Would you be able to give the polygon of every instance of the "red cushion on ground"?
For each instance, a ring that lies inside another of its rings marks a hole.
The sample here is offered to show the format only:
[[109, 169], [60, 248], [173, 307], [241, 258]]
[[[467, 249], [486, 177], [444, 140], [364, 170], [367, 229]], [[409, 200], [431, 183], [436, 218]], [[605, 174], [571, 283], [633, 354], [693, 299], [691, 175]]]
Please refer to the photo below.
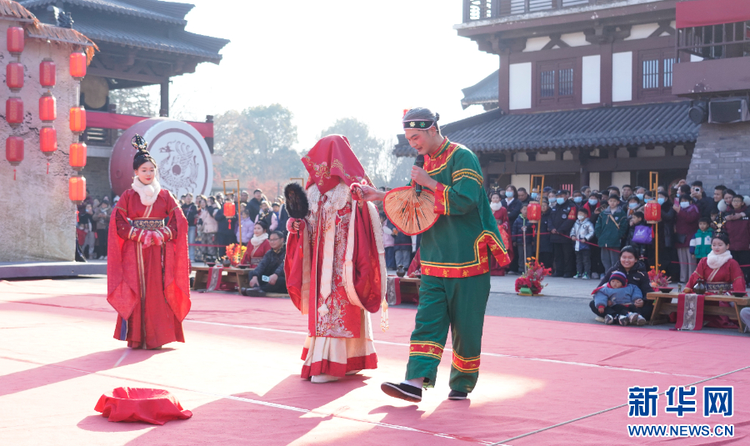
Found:
[[160, 389], [117, 387], [110, 393], [102, 394], [94, 410], [99, 412], [110, 421], [115, 422], [121, 421], [126, 422], [142, 421], [153, 424], [162, 425], [169, 420], [186, 419], [192, 417], [192, 411], [184, 410], [177, 399], [168, 391]]

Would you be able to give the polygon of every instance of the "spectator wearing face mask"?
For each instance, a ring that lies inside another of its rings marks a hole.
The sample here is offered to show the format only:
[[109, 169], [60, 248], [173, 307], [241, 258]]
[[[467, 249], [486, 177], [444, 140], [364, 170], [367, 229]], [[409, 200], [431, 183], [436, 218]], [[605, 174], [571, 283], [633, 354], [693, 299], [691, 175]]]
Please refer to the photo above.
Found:
[[591, 252], [589, 242], [593, 237], [595, 232], [594, 227], [588, 219], [588, 211], [582, 207], [577, 211], [577, 219], [571, 231], [570, 235], [574, 243], [574, 248], [576, 260], [576, 264], [577, 274], [572, 278], [588, 280], [591, 274]]
[[621, 245], [621, 241], [626, 234], [628, 228], [628, 224], [625, 212], [620, 207], [620, 198], [616, 195], [610, 195], [608, 199], [608, 208], [603, 210], [598, 218], [595, 231], [601, 252], [602, 263], [606, 272], [616, 263]]
[[518, 200], [518, 193], [514, 185], [510, 185], [506, 187], [505, 194], [505, 198], [503, 198], [502, 203], [503, 207], [505, 207], [508, 213], [508, 218], [510, 222], [514, 222], [520, 213], [521, 208], [522, 204], [520, 200]]
[[626, 213], [628, 219], [631, 219], [636, 212], [643, 212], [644, 207], [642, 203], [636, 195], [631, 195], [627, 202], [627, 206]]
[[583, 207], [585, 203], [585, 199], [583, 195], [580, 191], [574, 191], [572, 196], [572, 200], [577, 208]]
[[577, 209], [574, 203], [568, 199], [568, 191], [559, 189], [556, 199], [557, 204], [551, 213], [550, 226], [551, 235], [550, 240], [553, 246], [553, 253], [555, 261], [555, 272], [554, 276], [559, 277], [572, 278], [575, 274], [575, 258], [573, 244], [569, 237], [570, 232], [575, 222], [577, 213]]
[[[490, 207], [497, 223], [500, 234], [509, 256], [512, 262], [514, 254], [514, 241], [511, 240], [510, 233], [511, 232], [510, 223], [508, 219], [507, 209], [501, 204], [501, 196], [497, 191], [493, 191], [490, 195]], [[505, 266], [500, 266], [492, 256], [490, 259], [491, 267], [491, 275], [496, 276], [504, 276], [509, 267]]]

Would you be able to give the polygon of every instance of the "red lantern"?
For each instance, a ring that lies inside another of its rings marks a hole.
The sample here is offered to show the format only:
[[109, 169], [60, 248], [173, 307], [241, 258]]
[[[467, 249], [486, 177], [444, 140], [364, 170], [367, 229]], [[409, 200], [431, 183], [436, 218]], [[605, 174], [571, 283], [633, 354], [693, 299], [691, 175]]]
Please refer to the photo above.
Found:
[[[235, 215], [236, 208], [234, 203], [232, 202], [226, 202], [225, 201], [223, 210], [226, 218], [230, 218]], [[231, 219], [229, 222], [229, 229], [231, 229]]]
[[47, 92], [40, 97], [39, 104], [39, 114], [40, 120], [46, 122], [50, 122], [55, 120], [57, 116], [56, 113], [56, 100], [54, 96]]
[[75, 170], [79, 172], [85, 167], [87, 160], [87, 145], [81, 142], [77, 142], [70, 145], [70, 153], [69, 158], [70, 166]]
[[12, 55], [16, 56], [20, 55], [24, 48], [24, 32], [23, 28], [19, 27], [9, 27], [7, 30], [7, 49]]
[[57, 144], [56, 129], [52, 127], [42, 127], [39, 134], [40, 142], [40, 148], [43, 153], [48, 157], [52, 155], [57, 149]]
[[86, 76], [87, 66], [87, 57], [85, 53], [81, 52], [75, 52], [70, 54], [70, 75], [75, 79], [80, 81], [84, 77]]
[[541, 220], [541, 207], [538, 202], [532, 201], [534, 202], [530, 202], [527, 208], [527, 218], [530, 222], [537, 223]]
[[69, 199], [79, 206], [86, 198], [86, 179], [81, 176], [74, 176], [69, 179]]
[[235, 215], [236, 208], [234, 203], [232, 202], [226, 202], [223, 209], [225, 217], [229, 218]]
[[16, 178], [16, 172], [15, 167], [19, 165], [23, 161], [24, 155], [24, 142], [23, 138], [16, 136], [11, 136], [6, 139], [6, 158], [9, 163], [14, 167], [14, 181]]
[[43, 87], [50, 88], [55, 86], [56, 82], [56, 66], [54, 62], [49, 58], [45, 58], [40, 64], [39, 68], [40, 72], [39, 79], [40, 77], [40, 83]]
[[23, 87], [24, 83], [24, 68], [22, 64], [17, 62], [10, 62], [6, 67], [6, 83], [12, 92], [17, 92]]
[[23, 122], [23, 118], [24, 112], [23, 103], [22, 99], [16, 97], [12, 97], [6, 100], [6, 120], [11, 126], [15, 126]]
[[661, 221], [661, 205], [654, 201], [651, 201], [645, 205], [644, 214], [646, 222], [650, 224], [654, 224]]
[[81, 133], [85, 131], [86, 127], [86, 113], [84, 107], [73, 107], [70, 109], [69, 118], [70, 130], [75, 133]]
[[17, 166], [23, 161], [24, 157], [24, 139], [20, 137], [16, 136], [11, 136], [6, 139], [6, 158], [9, 163], [13, 166]]

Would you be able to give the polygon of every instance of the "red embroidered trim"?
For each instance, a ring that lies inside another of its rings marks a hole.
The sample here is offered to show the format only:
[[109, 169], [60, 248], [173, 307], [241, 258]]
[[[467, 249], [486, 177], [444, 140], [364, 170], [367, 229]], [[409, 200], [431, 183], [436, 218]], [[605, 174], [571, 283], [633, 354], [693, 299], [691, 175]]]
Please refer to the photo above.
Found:
[[438, 183], [434, 194], [435, 200], [435, 204], [434, 209], [435, 213], [442, 215], [449, 215], [448, 202], [447, 198], [448, 194], [449, 187], [447, 187], [441, 183]]
[[442, 356], [443, 350], [443, 346], [437, 343], [428, 341], [411, 341], [409, 356], [425, 356], [440, 360]]
[[480, 365], [480, 356], [469, 358], [464, 358], [458, 355], [454, 351], [452, 361], [452, 366], [460, 372], [465, 373], [477, 373]]

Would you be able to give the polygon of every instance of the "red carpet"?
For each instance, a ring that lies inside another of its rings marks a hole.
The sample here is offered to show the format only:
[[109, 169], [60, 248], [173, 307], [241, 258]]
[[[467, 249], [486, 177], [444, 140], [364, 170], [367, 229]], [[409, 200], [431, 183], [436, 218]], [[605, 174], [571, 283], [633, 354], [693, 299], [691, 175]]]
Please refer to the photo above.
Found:
[[[381, 381], [403, 379], [414, 310], [390, 308], [390, 332], [375, 332], [380, 368], [338, 382], [318, 385], [299, 379], [305, 322], [288, 299], [252, 298], [226, 294], [193, 294], [193, 308], [184, 325], [186, 344], [171, 344], [162, 351], [131, 350], [112, 338], [116, 316], [105, 300], [105, 280], [77, 280], [0, 282], [0, 425], [0, 445], [186, 445], [425, 444], [596, 445], [609, 444], [750, 444], [750, 360], [747, 355], [750, 339], [742, 337], [496, 317], [486, 317], [482, 362], [478, 386], [468, 401], [447, 401], [450, 352], [444, 356], [436, 388], [425, 392], [423, 402], [416, 405], [389, 398], [379, 391]], [[117, 387], [149, 387], [170, 390], [194, 417], [156, 426], [139, 423], [110, 423], [93, 409], [100, 395]], [[659, 397], [657, 418], [628, 418], [628, 387], [657, 385], [660, 389], [697, 383], [699, 413], [680, 418], [664, 411], [668, 397]], [[734, 438], [629, 438], [627, 424], [734, 424]], [[703, 386], [734, 386], [734, 417], [701, 416]], [[379, 326], [379, 315], [372, 315], [375, 328]]]

